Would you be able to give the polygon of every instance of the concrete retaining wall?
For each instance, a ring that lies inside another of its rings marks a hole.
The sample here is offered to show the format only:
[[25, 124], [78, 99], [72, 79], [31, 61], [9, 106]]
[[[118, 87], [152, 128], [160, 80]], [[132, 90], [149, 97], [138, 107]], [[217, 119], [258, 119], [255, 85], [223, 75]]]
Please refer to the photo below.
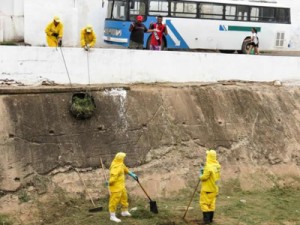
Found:
[[[89, 54], [89, 62], [90, 80], [92, 84], [103, 83], [101, 84], [114, 83], [137, 83], [141, 82], [145, 83], [160, 82], [215, 82], [221, 80], [230, 80], [235, 79], [249, 81], [271, 81], [275, 80], [288, 81], [294, 81], [299, 79], [300, 63], [300, 57], [295, 57], [263, 56], [228, 54], [166, 51], [159, 52], [155, 51], [119, 49], [92, 49]], [[68, 77], [61, 53], [63, 52], [70, 77], [72, 83], [84, 84], [88, 84], [88, 75], [87, 52], [80, 48], [64, 48], [60, 49], [44, 47], [25, 47], [3, 46], [0, 51], [0, 79], [13, 79], [29, 85], [38, 84], [44, 80], [50, 80], [58, 83], [65, 84], [69, 83]]]

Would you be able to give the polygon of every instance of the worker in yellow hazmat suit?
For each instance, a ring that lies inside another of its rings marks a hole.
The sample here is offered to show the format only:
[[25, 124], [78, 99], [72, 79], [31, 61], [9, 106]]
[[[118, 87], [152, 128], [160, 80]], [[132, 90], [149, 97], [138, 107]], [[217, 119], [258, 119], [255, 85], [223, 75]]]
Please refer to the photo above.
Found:
[[217, 183], [220, 178], [220, 173], [221, 167], [218, 161], [217, 160], [217, 155], [215, 150], [209, 150], [205, 153], [207, 154], [206, 159], [206, 163], [204, 167], [200, 169], [200, 179], [202, 183], [201, 187], [200, 198], [200, 206], [201, 210], [203, 213], [203, 218], [204, 224], [208, 224], [212, 223], [215, 209], [216, 205], [216, 198], [218, 194], [219, 190]]
[[61, 46], [62, 42], [63, 32], [64, 28], [62, 23], [59, 17], [57, 16], [56, 15], [53, 19], [53, 21], [48, 24], [45, 30], [46, 34], [46, 39], [49, 47], [54, 47]]
[[124, 160], [126, 156], [126, 154], [122, 152], [120, 152], [116, 154], [116, 155], [110, 166], [110, 176], [108, 185], [109, 185], [110, 196], [109, 203], [110, 220], [116, 222], [121, 222], [121, 220], [120, 219], [116, 217], [116, 211], [118, 204], [121, 204], [121, 211], [122, 209], [121, 215], [124, 216], [131, 216], [131, 215], [128, 211], [128, 200], [127, 193], [125, 185], [125, 176], [126, 174], [130, 175], [133, 179], [137, 180], [138, 179], [137, 175], [130, 171], [129, 170], [124, 163]]
[[93, 48], [96, 42], [96, 36], [94, 30], [93, 32], [93, 27], [91, 25], [87, 25], [86, 27], [81, 30], [81, 45], [84, 49], [88, 51], [92, 46]]

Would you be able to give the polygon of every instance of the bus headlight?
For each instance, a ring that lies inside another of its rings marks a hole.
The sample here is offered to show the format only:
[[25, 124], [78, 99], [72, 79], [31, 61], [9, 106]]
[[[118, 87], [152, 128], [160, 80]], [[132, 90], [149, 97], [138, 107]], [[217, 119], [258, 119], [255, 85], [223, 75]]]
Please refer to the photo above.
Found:
[[121, 36], [122, 35], [122, 31], [119, 29], [109, 28], [105, 28], [104, 31], [105, 36], [106, 35], [117, 36]]

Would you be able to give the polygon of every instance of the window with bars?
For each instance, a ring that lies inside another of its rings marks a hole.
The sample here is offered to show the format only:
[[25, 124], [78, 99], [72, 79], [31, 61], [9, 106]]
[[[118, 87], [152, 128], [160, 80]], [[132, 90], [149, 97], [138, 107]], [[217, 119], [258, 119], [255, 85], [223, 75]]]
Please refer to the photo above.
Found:
[[277, 32], [276, 37], [276, 45], [275, 43], [276, 47], [283, 47], [284, 45], [285, 33], [283, 32]]

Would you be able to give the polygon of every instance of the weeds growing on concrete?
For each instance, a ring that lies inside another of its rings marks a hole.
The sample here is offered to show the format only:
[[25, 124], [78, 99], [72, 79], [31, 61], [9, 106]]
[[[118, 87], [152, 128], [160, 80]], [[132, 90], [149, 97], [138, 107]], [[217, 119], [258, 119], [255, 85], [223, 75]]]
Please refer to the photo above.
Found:
[[73, 97], [72, 102], [71, 108], [70, 110], [73, 115], [77, 118], [82, 119], [90, 118], [93, 114], [95, 109], [95, 105], [93, 101], [93, 98], [89, 95], [85, 95], [81, 97], [74, 96], [76, 97]]

